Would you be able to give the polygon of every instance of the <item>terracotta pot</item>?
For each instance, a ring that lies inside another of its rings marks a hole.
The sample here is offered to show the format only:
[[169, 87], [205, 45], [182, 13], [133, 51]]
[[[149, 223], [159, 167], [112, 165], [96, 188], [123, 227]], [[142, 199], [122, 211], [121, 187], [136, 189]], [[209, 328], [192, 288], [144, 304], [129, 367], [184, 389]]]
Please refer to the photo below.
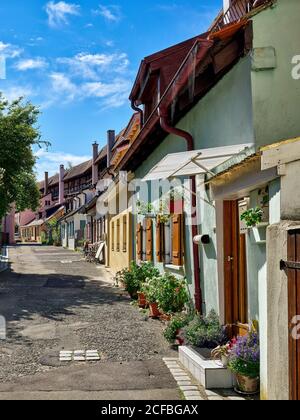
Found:
[[138, 292], [138, 304], [140, 308], [146, 308], [147, 304], [147, 302], [145, 294], [140, 292], [139, 294]]
[[236, 374], [238, 375], [236, 375], [238, 390], [239, 390], [244, 393], [254, 394], [258, 392], [259, 390], [260, 379], [258, 378], [254, 378], [254, 379], [244, 376]]
[[150, 313], [150, 317], [153, 318], [159, 318], [161, 314], [160, 310], [159, 312], [158, 304], [156, 303], [150, 303], [149, 305]]
[[171, 321], [172, 317], [170, 314], [164, 314], [164, 313], [160, 315], [160, 319], [163, 321], [167, 321], [167, 322]]

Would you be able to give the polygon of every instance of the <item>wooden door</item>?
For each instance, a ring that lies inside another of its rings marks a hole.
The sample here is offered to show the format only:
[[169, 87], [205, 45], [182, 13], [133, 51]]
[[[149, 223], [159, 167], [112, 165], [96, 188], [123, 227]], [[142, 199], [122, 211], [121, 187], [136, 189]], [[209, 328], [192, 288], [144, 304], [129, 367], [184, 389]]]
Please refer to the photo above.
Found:
[[246, 250], [246, 235], [240, 233], [239, 201], [226, 201], [224, 204], [224, 259], [225, 303], [225, 321], [228, 326], [228, 332], [231, 337], [241, 335], [245, 335], [248, 331], [248, 315], [247, 292], [247, 273]]
[[284, 263], [284, 267], [286, 270], [288, 277], [288, 288], [289, 310], [289, 358], [290, 380], [290, 400], [300, 400], [300, 345], [299, 328], [297, 328], [300, 322], [299, 315], [300, 317], [300, 230], [294, 230], [288, 233], [288, 261]]

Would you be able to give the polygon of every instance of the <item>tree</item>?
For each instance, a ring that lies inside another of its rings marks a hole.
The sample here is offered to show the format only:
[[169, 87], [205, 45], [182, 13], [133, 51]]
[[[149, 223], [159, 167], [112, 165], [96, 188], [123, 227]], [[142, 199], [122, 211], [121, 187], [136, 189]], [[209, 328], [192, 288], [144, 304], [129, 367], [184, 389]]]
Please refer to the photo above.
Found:
[[10, 206], [14, 203], [17, 211], [22, 211], [29, 208], [35, 211], [39, 205], [39, 192], [34, 171], [36, 160], [33, 151], [34, 146], [40, 147], [48, 143], [41, 141], [41, 135], [38, 127], [36, 126], [40, 112], [38, 108], [28, 102], [24, 103], [23, 97], [10, 103], [4, 99], [0, 92], [0, 219], [10, 210]]

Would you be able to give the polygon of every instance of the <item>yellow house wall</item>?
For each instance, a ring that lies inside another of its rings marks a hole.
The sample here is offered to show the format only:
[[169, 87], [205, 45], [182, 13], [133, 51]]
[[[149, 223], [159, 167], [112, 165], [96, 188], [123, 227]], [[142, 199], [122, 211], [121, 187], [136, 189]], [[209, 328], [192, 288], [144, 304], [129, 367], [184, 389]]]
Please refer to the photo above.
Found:
[[[109, 263], [111, 271], [115, 274], [119, 271], [123, 269], [128, 268], [132, 259], [133, 252], [132, 229], [132, 220], [133, 216], [131, 210], [127, 210], [114, 217], [112, 217], [109, 223], [110, 240], [109, 243]], [[123, 247], [124, 241], [123, 224], [124, 216], [126, 219], [126, 234], [127, 238], [126, 245], [126, 252]], [[117, 228], [118, 220], [120, 223], [120, 248], [121, 249], [117, 250]], [[114, 230], [114, 240], [113, 242], [112, 234]], [[114, 251], [112, 248], [114, 242]], [[114, 223], [114, 229], [112, 228]]]

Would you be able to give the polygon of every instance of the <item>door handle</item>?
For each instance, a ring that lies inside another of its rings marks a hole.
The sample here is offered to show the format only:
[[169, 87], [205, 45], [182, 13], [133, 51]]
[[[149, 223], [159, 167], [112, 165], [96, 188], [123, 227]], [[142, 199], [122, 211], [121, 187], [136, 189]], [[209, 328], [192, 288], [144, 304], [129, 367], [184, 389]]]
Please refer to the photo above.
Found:
[[232, 256], [228, 256], [227, 259], [229, 263], [235, 260], [234, 259]]

